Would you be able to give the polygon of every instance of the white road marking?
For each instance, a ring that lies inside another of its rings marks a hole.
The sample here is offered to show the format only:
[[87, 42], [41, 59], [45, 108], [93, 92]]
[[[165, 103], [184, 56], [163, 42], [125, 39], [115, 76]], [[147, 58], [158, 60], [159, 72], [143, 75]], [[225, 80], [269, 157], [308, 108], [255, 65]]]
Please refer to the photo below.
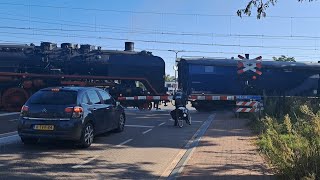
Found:
[[129, 139], [125, 141], [117, 145], [117, 146], [121, 146], [133, 140], [134, 139]]
[[[176, 179], [177, 175], [179, 175], [183, 169], [185, 164], [186, 164], [196, 147], [198, 142], [200, 141], [203, 134], [202, 133], [201, 135], [202, 131], [207, 131], [205, 130], [209, 127], [205, 127], [208, 125], [209, 126], [214, 118], [215, 118], [215, 114], [213, 114], [205, 121], [188, 142], [179, 152], [166, 169], [162, 174], [159, 179]], [[180, 167], [179, 165], [180, 163]]]
[[199, 123], [203, 123], [203, 121], [193, 121], [191, 122]]
[[164, 122], [160, 124], [157, 126], [161, 126], [165, 124], [167, 122]]
[[[205, 133], [214, 119], [215, 119], [215, 114], [213, 114], [209, 116], [209, 117], [201, 126], [198, 130], [189, 141], [186, 145], [184, 149], [181, 149], [185, 152], [182, 157], [180, 157], [181, 155], [177, 158], [180, 158], [178, 163], [176, 165], [171, 172], [169, 176], [168, 175], [167, 177], [169, 168], [167, 168], [165, 172], [160, 176], [162, 177], [166, 176], [166, 179], [176, 179], [183, 170], [185, 166], [187, 163], [201, 140], [202, 137]], [[170, 164], [173, 165], [175, 164]]]
[[151, 131], [153, 129], [149, 129], [143, 132], [141, 133], [144, 134], [145, 134]]
[[154, 126], [150, 126], [138, 125], [124, 125], [127, 127], [132, 127], [145, 128], [154, 128]]
[[19, 112], [14, 112], [10, 113], [4, 113], [0, 114], [0, 117], [4, 116], [15, 115], [21, 113]]
[[99, 157], [98, 155], [97, 155], [93, 157], [87, 160], [86, 160], [82, 163], [78, 165], [72, 166], [73, 169], [81, 168], [82, 166], [89, 163]]
[[179, 152], [172, 161], [163, 173], [158, 180], [163, 179], [168, 179], [168, 178], [170, 174], [181, 159], [187, 150], [185, 149], [180, 150]]

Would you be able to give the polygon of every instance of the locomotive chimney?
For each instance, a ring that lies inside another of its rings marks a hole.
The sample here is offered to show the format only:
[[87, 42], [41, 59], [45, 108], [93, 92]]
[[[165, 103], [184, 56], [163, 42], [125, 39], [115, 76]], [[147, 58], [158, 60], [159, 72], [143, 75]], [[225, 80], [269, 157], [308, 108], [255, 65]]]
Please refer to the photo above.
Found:
[[134, 51], [134, 42], [125, 42], [125, 51]]

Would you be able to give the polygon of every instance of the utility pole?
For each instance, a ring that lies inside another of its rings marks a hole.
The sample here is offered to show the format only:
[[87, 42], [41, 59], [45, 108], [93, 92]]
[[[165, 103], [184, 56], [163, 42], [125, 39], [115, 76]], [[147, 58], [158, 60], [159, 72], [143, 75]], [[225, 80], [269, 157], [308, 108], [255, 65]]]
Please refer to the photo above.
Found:
[[177, 56], [179, 52], [186, 52], [183, 50], [169, 50], [167, 51], [174, 52], [176, 56], [175, 57], [175, 64], [173, 68], [175, 71], [175, 88], [174, 93], [176, 93], [177, 87], [177, 71], [178, 69], [177, 64], [178, 56]]

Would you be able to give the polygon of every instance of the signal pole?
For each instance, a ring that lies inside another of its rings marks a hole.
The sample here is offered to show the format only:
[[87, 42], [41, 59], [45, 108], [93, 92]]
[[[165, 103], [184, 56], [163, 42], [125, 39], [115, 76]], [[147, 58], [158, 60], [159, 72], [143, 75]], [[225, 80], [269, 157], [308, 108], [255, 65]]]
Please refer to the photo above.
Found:
[[175, 57], [175, 64], [173, 68], [175, 71], [175, 87], [174, 94], [176, 92], [177, 88], [177, 69], [178, 71], [177, 63], [178, 57], [177, 56], [179, 52], [186, 52], [183, 50], [169, 50], [167, 51], [174, 52], [176, 56]]

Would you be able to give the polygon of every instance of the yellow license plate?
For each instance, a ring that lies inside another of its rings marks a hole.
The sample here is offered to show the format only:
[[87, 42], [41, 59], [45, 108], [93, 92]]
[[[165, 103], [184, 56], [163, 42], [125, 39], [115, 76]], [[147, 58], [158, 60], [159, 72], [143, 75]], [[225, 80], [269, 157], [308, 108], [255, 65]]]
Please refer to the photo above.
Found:
[[34, 129], [37, 130], [54, 130], [54, 126], [52, 125], [34, 125]]

